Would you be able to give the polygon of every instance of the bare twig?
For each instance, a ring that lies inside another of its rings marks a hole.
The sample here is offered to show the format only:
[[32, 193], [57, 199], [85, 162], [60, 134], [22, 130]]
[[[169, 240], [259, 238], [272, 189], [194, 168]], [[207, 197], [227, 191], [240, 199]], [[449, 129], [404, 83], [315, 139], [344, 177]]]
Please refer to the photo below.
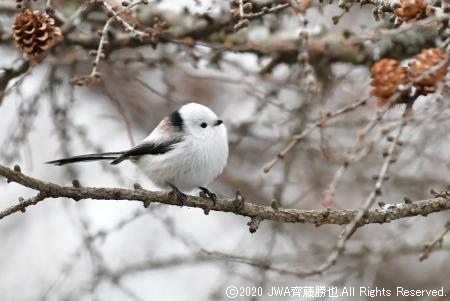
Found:
[[324, 263], [316, 269], [310, 272], [314, 274], [320, 274], [327, 270], [336, 264], [338, 257], [343, 253], [346, 241], [350, 238], [357, 229], [359, 227], [365, 223], [365, 220], [370, 209], [378, 197], [382, 194], [381, 189], [383, 183], [386, 179], [387, 174], [391, 165], [396, 162], [396, 158], [394, 156], [394, 152], [398, 144], [398, 142], [411, 112], [411, 107], [407, 106], [400, 122], [400, 126], [395, 137], [393, 139], [380, 169], [374, 188], [350, 223], [345, 227], [336, 244], [334, 251], [329, 255]]
[[244, 19], [256, 19], [268, 14], [272, 14], [277, 13], [283, 10], [292, 6], [292, 1], [288, 1], [285, 3], [279, 4], [269, 8], [270, 7], [264, 7], [259, 11], [254, 13], [250, 13], [246, 14], [242, 13], [241, 17]]
[[6, 89], [8, 85], [9, 82], [17, 77], [21, 76], [24, 74], [26, 74], [30, 67], [30, 64], [28, 60], [24, 59], [20, 59], [19, 61], [14, 64], [14, 66], [6, 68], [1, 68], [0, 71], [0, 106], [2, 102], [4, 97], [7, 93]]
[[345, 161], [341, 165], [336, 171], [331, 182], [328, 187], [324, 193], [324, 198], [321, 202], [323, 206], [327, 207], [333, 203], [334, 195], [335, 197], [337, 187], [349, 166], [352, 161], [356, 161], [363, 156], [358, 156], [358, 152], [360, 149], [367, 136], [381, 120], [386, 113], [390, 107], [386, 107], [380, 111], [376, 112], [375, 116], [361, 129], [357, 132], [357, 138], [354, 143], [346, 157]]
[[139, 30], [135, 28], [123, 18], [122, 18], [120, 14], [129, 11], [133, 8], [141, 4], [147, 4], [148, 0], [141, 0], [134, 2], [126, 7], [121, 9], [122, 10], [116, 10], [107, 2], [109, 1], [102, 1], [102, 3], [109, 12], [113, 15], [113, 19], [115, 19], [122, 24], [127, 32], [130, 32], [133, 37], [137, 38], [144, 37], [148, 37], [149, 33]]
[[346, 113], [354, 110], [361, 106], [365, 105], [367, 103], [367, 99], [363, 99], [355, 102], [345, 107], [339, 109], [333, 112], [329, 112], [325, 114], [315, 122], [308, 125], [301, 133], [293, 135], [290, 142], [269, 162], [264, 165], [263, 170], [264, 173], [268, 173], [278, 161], [284, 159], [287, 154], [303, 139], [308, 135], [316, 128], [323, 125], [327, 121]]
[[70, 80], [71, 84], [76, 85], [83, 85], [96, 83], [101, 77], [101, 75], [98, 71], [98, 67], [100, 63], [100, 61], [106, 57], [105, 50], [106, 45], [109, 43], [108, 38], [108, 31], [111, 24], [114, 20], [118, 20], [125, 28], [126, 31], [131, 33], [132, 37], [148, 37], [150, 34], [136, 29], [123, 19], [120, 14], [128, 11], [141, 4], [149, 3], [145, 0], [139, 0], [117, 11], [113, 9], [113, 7], [106, 2], [108, 1], [102, 1], [103, 4], [112, 15], [104, 24], [101, 32], [99, 32], [100, 38], [97, 49], [94, 53], [95, 57], [92, 63], [93, 68], [90, 74], [86, 76], [76, 77]]
[[450, 231], [450, 222], [447, 222], [444, 227], [444, 228], [433, 240], [423, 246], [422, 252], [419, 256], [419, 260], [422, 261], [426, 260], [429, 256], [432, 251], [438, 247], [441, 246], [445, 235]]

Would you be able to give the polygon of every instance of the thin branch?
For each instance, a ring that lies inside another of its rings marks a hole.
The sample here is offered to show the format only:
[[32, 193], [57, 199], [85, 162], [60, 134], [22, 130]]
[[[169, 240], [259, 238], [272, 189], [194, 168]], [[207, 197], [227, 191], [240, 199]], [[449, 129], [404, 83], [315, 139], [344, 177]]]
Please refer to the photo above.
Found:
[[293, 135], [290, 142], [269, 162], [264, 165], [263, 170], [264, 173], [268, 173], [278, 161], [284, 159], [287, 154], [303, 139], [308, 135], [316, 128], [322, 126], [325, 122], [330, 120], [336, 117], [346, 113], [354, 110], [361, 106], [365, 105], [367, 103], [367, 99], [363, 99], [349, 105], [333, 112], [326, 113], [323, 117], [319, 118], [316, 122], [309, 124], [301, 133]]
[[446, 234], [450, 231], [450, 222], [447, 222], [445, 225], [443, 230], [430, 242], [424, 245], [422, 252], [419, 257], [419, 260], [422, 261], [426, 260], [429, 256], [431, 252], [435, 249], [440, 246], [442, 246], [443, 239]]
[[97, 72], [97, 69], [101, 59], [105, 57], [104, 48], [107, 43], [108, 43], [107, 39], [108, 35], [108, 30], [110, 25], [114, 18], [110, 17], [106, 22], [101, 32], [101, 36], [100, 40], [94, 61], [93, 62], [93, 68], [90, 75], [91, 78], [97, 78], [101, 75]]
[[352, 161], [357, 161], [363, 157], [364, 151], [360, 151], [361, 148], [365, 139], [368, 135], [382, 119], [389, 109], [387, 105], [383, 110], [376, 112], [375, 116], [361, 129], [357, 133], [357, 138], [353, 144], [349, 152], [346, 157], [346, 159], [336, 171], [331, 182], [327, 188], [324, 193], [324, 199], [321, 201], [322, 205], [327, 207], [331, 205], [334, 201], [334, 197], [336, 193], [336, 190], [340, 182]]
[[8, 85], [9, 82], [17, 77], [21, 76], [25, 74], [26, 74], [30, 67], [30, 64], [28, 60], [24, 59], [20, 59], [14, 66], [6, 68], [0, 68], [0, 106], [2, 102], [4, 97], [7, 93], [6, 89]]
[[77, 77], [70, 80], [71, 84], [75, 85], [79, 85], [92, 84], [97, 82], [101, 78], [101, 74], [98, 72], [98, 68], [100, 61], [106, 57], [105, 49], [109, 42], [108, 39], [108, 32], [109, 28], [114, 20], [119, 21], [125, 28], [126, 32], [131, 32], [133, 38], [139, 37], [141, 38], [149, 36], [148, 33], [137, 30], [122, 18], [119, 14], [129, 11], [140, 4], [145, 4], [149, 2], [144, 0], [139, 0], [118, 11], [114, 10], [112, 6], [111, 6], [105, 1], [102, 2], [111, 15], [104, 24], [101, 32], [99, 32], [100, 38], [98, 45], [97, 50], [92, 53], [95, 54], [95, 58], [93, 62], [92, 61], [93, 68], [90, 74], [85, 76]]
[[102, 1], [102, 3], [107, 10], [113, 15], [113, 19], [115, 19], [122, 24], [126, 31], [131, 33], [133, 37], [137, 38], [142, 37], [148, 37], [149, 33], [138, 30], [135, 28], [123, 18], [121, 16], [122, 13], [125, 13], [135, 7], [141, 4], [146, 4], [149, 2], [145, 0], [139, 0], [118, 11], [113, 8], [107, 1]]
[[346, 242], [361, 225], [365, 224], [367, 215], [370, 209], [378, 197], [382, 194], [381, 190], [383, 182], [387, 179], [387, 174], [391, 165], [397, 161], [394, 156], [394, 152], [398, 144], [399, 140], [411, 112], [411, 107], [407, 106], [400, 122], [400, 126], [395, 137], [394, 137], [388, 150], [378, 175], [377, 180], [372, 191], [364, 202], [362, 206], [352, 220], [344, 229], [337, 242], [334, 250], [327, 258], [325, 262], [316, 269], [311, 271], [309, 275], [320, 274], [327, 270], [336, 264], [338, 257], [343, 253]]
[[36, 196], [29, 198], [25, 200], [23, 199], [19, 199], [19, 204], [8, 208], [0, 212], [0, 219], [1, 219], [12, 214], [20, 211], [23, 213], [27, 212], [26, 211], [26, 207], [33, 205], [35, 205], [40, 202], [44, 200], [47, 196], [45, 194], [40, 192]]

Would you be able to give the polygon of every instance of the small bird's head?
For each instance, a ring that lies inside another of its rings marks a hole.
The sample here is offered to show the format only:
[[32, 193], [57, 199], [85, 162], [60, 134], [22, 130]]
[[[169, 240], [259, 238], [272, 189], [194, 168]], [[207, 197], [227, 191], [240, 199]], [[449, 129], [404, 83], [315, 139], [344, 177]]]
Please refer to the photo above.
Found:
[[182, 128], [186, 133], [190, 134], [195, 137], [207, 139], [215, 136], [220, 135], [218, 136], [226, 135], [226, 130], [222, 120], [218, 118], [216, 114], [212, 110], [205, 106], [197, 103], [189, 103], [184, 105], [177, 111], [179, 114], [179, 119], [177, 122], [175, 117], [176, 112], [172, 113], [172, 124], [180, 124]]

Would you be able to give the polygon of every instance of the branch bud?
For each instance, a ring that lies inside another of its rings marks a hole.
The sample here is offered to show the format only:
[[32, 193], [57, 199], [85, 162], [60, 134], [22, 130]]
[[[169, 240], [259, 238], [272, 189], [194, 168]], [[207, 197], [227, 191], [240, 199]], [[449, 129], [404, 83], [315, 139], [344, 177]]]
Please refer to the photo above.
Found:
[[76, 188], [81, 188], [81, 185], [79, 180], [77, 179], [73, 179], [72, 182], [72, 186]]
[[279, 208], [279, 204], [277, 200], [275, 199], [274, 198], [271, 202], [271, 208], [275, 210], [278, 210]]
[[239, 190], [236, 191], [235, 199], [233, 201], [234, 206], [236, 211], [239, 211], [244, 208], [245, 204], [245, 199]]
[[259, 226], [261, 221], [262, 221], [262, 218], [258, 216], [254, 216], [256, 217], [252, 217], [250, 222], [249, 222], [246, 224], [250, 227], [249, 228], [250, 233], [255, 233]]

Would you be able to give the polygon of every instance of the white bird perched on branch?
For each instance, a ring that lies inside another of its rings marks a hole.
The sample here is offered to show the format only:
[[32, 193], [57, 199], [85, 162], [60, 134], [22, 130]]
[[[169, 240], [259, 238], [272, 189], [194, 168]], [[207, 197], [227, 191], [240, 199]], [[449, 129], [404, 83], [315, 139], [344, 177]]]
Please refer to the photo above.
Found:
[[214, 200], [216, 196], [204, 187], [217, 177], [223, 170], [226, 164], [228, 156], [228, 145], [227, 132], [222, 120], [220, 120], [212, 110], [205, 106], [195, 103], [188, 103], [164, 118], [152, 132], [143, 140], [131, 149], [120, 152], [113, 152], [83, 155], [46, 162], [58, 166], [71, 163], [102, 160], [112, 160], [111, 164], [117, 164], [125, 160], [129, 160], [135, 163], [154, 183], [162, 188], [171, 188], [181, 203], [186, 199], [186, 195], [181, 191], [190, 191], [196, 188], [200, 189], [210, 198]]

